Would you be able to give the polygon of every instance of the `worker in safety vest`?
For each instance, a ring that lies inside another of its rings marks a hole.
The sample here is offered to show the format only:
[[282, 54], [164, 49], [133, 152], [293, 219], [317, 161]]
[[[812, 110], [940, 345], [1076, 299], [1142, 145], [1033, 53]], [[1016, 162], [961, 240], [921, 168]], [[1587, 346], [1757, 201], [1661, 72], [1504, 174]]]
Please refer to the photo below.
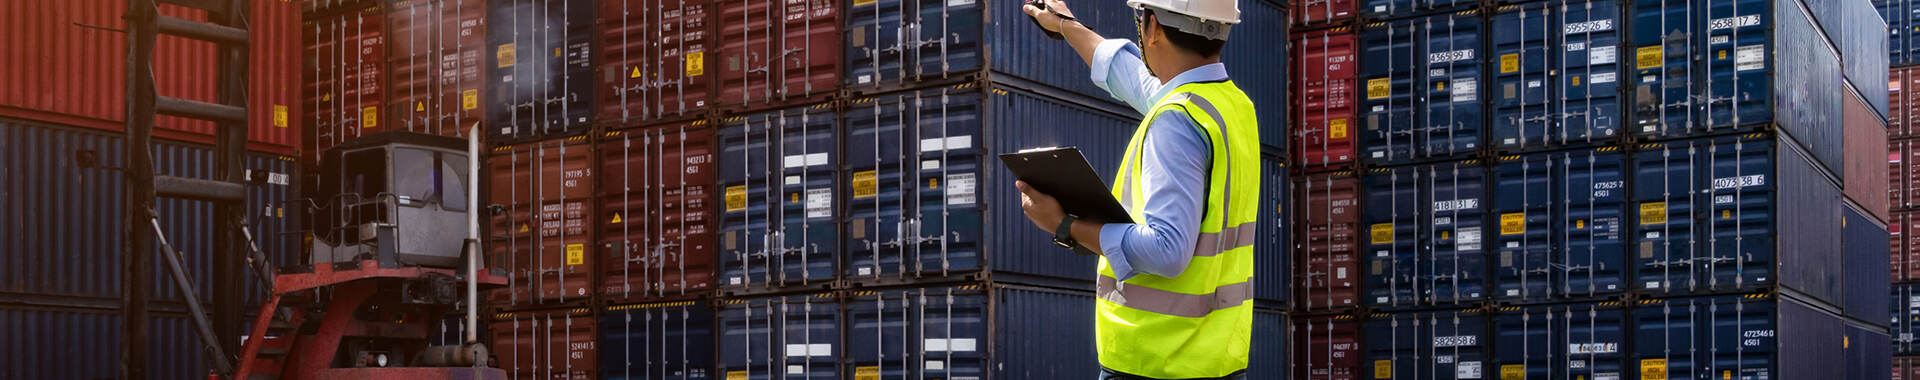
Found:
[[[1056, 245], [1081, 248], [1099, 255], [1096, 316], [1097, 347], [1102, 379], [1140, 379], [1245, 378], [1251, 340], [1253, 255], [1261, 178], [1259, 133], [1253, 104], [1231, 80], [1219, 58], [1232, 26], [1241, 20], [1235, 0], [1125, 0], [1133, 10], [1140, 44], [1121, 39], [1106, 39], [1077, 21], [1062, 0], [1034, 0], [1023, 8], [1040, 28], [1063, 37], [1090, 67], [1092, 81], [1145, 116], [1133, 132], [1111, 192], [1130, 211], [1133, 223], [1094, 223], [1067, 216], [1055, 199], [1020, 181], [1024, 213], [1040, 228], [1053, 233]], [[1249, 41], [1278, 44], [1284, 41]]]

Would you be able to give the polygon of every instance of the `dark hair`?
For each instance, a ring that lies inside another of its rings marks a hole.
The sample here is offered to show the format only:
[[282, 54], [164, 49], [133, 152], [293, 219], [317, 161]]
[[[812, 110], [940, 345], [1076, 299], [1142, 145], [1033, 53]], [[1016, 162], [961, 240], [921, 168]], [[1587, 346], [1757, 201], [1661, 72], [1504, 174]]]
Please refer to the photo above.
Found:
[[[1223, 48], [1226, 41], [1222, 40], [1215, 40], [1189, 33], [1161, 24], [1160, 28], [1174, 45], [1186, 51], [1206, 57], [1213, 57], [1219, 55]], [[1155, 17], [1154, 22], [1158, 23], [1158, 16], [1149, 11], [1148, 15]]]

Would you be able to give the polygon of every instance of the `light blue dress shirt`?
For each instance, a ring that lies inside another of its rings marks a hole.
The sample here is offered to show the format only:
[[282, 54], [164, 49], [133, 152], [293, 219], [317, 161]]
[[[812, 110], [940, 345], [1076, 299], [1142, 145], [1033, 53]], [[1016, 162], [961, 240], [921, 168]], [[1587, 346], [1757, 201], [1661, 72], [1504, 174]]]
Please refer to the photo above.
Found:
[[[1186, 269], [1193, 254], [1205, 208], [1211, 159], [1211, 145], [1208, 137], [1192, 119], [1178, 111], [1167, 111], [1153, 121], [1143, 142], [1142, 185], [1145, 201], [1141, 224], [1123, 223], [1106, 224], [1100, 230], [1101, 248], [1118, 280], [1125, 280], [1142, 273], [1175, 278]], [[1228, 79], [1224, 65], [1219, 63], [1202, 66], [1180, 74], [1164, 85], [1148, 71], [1137, 45], [1125, 39], [1109, 39], [1097, 46], [1091, 66], [1091, 77], [1095, 84], [1143, 115], [1172, 90], [1187, 83], [1223, 81]]]

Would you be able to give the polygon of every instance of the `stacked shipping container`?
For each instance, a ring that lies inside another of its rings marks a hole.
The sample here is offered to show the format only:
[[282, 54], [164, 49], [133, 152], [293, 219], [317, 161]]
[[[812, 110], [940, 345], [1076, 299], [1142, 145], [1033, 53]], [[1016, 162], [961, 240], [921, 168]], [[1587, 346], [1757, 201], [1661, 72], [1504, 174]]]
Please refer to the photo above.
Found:
[[1871, 202], [1860, 202], [1861, 209], [1882, 218], [1888, 234], [1890, 295], [1888, 313], [1883, 319], [1890, 325], [1891, 351], [1894, 355], [1891, 374], [1894, 379], [1914, 378], [1916, 374], [1912, 368], [1920, 348], [1915, 346], [1915, 326], [1920, 324], [1920, 298], [1915, 298], [1914, 283], [1920, 281], [1920, 259], [1915, 253], [1920, 251], [1920, 242], [1912, 241], [1915, 224], [1920, 221], [1915, 215], [1920, 199], [1914, 192], [1920, 189], [1911, 182], [1920, 178], [1920, 168], [1914, 165], [1920, 145], [1915, 143], [1920, 137], [1914, 130], [1915, 95], [1908, 90], [1920, 84], [1920, 72], [1915, 72], [1916, 56], [1914, 49], [1915, 20], [1920, 18], [1920, 14], [1912, 13], [1920, 3], [1903, 0], [1876, 0], [1875, 4], [1887, 23], [1887, 58], [1892, 67], [1888, 71], [1887, 83], [1886, 130], [1884, 135], [1879, 135], [1887, 145], [1887, 171], [1872, 174], [1886, 176], [1888, 187], [1884, 207]]

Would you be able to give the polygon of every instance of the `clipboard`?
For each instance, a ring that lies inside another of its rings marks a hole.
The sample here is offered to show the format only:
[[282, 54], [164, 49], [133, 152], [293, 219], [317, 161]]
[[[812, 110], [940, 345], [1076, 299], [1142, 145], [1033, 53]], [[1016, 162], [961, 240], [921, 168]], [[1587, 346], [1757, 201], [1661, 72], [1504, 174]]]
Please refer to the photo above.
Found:
[[1051, 147], [1030, 149], [999, 155], [1002, 162], [1018, 180], [1025, 182], [1039, 191], [1055, 197], [1065, 212], [1078, 219], [1100, 223], [1132, 223], [1133, 219], [1127, 210], [1112, 196], [1106, 182], [1097, 174], [1079, 150], [1073, 147]]

